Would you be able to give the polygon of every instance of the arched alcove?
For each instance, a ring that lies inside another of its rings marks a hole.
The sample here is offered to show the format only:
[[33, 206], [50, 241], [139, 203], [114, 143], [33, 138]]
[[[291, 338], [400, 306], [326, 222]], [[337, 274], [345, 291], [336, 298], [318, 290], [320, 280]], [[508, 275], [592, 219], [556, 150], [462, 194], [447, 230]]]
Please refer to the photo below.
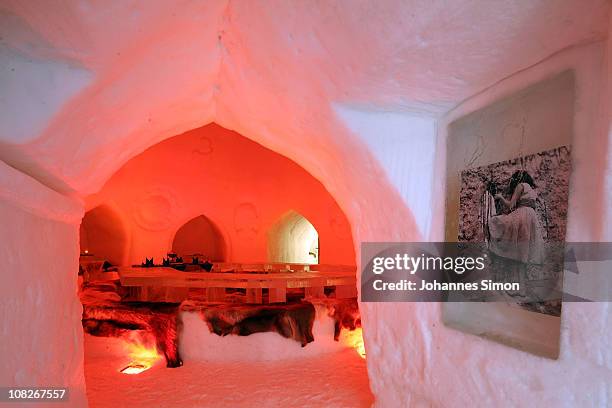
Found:
[[[70, 260], [76, 264], [76, 214], [80, 214], [80, 202], [43, 189], [35, 180], [57, 191], [81, 198], [100, 189], [115, 170], [144, 149], [172, 135], [214, 121], [239, 132], [294, 160], [321, 180], [348, 216], [357, 254], [359, 241], [420, 240], [409, 211], [394, 188], [420, 197], [424, 179], [391, 187], [370, 151], [397, 152], [385, 131], [378, 130], [369, 147], [362, 147], [357, 137], [362, 126], [344, 126], [330, 108], [340, 101], [373, 109], [371, 115], [386, 115], [389, 111], [414, 112], [435, 120], [436, 140], [444, 140], [449, 110], [458, 105], [461, 114], [553, 71], [574, 67], [578, 70], [580, 103], [575, 123], [582, 180], [594, 181], [575, 185], [576, 233], [581, 240], [592, 236], [580, 230], [585, 218], [609, 231], [609, 212], [600, 211], [610, 194], [599, 180], [607, 167], [608, 115], [600, 115], [609, 96], [605, 74], [608, 44], [599, 40], [609, 36], [609, 3], [600, 0], [585, 8], [582, 2], [539, 2], [531, 8], [519, 2], [506, 2], [501, 13], [497, 2], [440, 2], [436, 5], [389, 1], [381, 5], [357, 7], [322, 2], [315, 7], [308, 3], [191, 2], [179, 8], [168, 2], [152, 2], [141, 8], [127, 3], [115, 5], [111, 14], [103, 3], [68, 2], [60, 9], [51, 2], [39, 2], [35, 8], [16, 1], [3, 4], [3, 39], [9, 86], [2, 133], [3, 187], [10, 190], [2, 199], [21, 200], [19, 208], [38, 208], [43, 220], [4, 206], [2, 236], [7, 255], [4, 303], [21, 306], [6, 314], [2, 328], [14, 339], [27, 338], [29, 342], [7, 341], [4, 372], [7, 385], [43, 384], [50, 374], [70, 387], [71, 405], [83, 405], [84, 388], [82, 355], [81, 312], [74, 288], [74, 273], [62, 274]], [[601, 332], [607, 311], [605, 305], [584, 311], [577, 306], [568, 308], [564, 335], [573, 339], [573, 329], [589, 341], [566, 341], [567, 350], [559, 362], [529, 359], [518, 352], [452, 333], [438, 323], [436, 304], [364, 304], [371, 384], [379, 406], [435, 405], [468, 404], [482, 402], [482, 387], [496, 391], [504, 400], [487, 399], [517, 406], [533, 400], [561, 403], [559, 394], [583, 404], [605, 403], [605, 375], [598, 381], [564, 381], [564, 373], [587, 379], [589, 372], [602, 372], [600, 354], [608, 349], [606, 336], [589, 336], [590, 332]], [[19, 303], [32, 294], [30, 281], [39, 283], [36, 295], [45, 300], [45, 308], [31, 308], [31, 302]], [[387, 162], [393, 174], [402, 175], [400, 164], [410, 161], [401, 157]], [[444, 222], [443, 213], [434, 201], [431, 219]], [[515, 380], [518, 373], [537, 385], [528, 389]], [[408, 137], [415, 130], [401, 128], [401, 135]], [[434, 185], [444, 185], [444, 177], [434, 177]], [[468, 372], [473, 382], [461, 381]], [[131, 393], [139, 404], [142, 395]], [[71, 347], [57, 347], [65, 340]], [[419, 172], [433, 171], [424, 165]], [[318, 222], [321, 234], [326, 225]]]
[[85, 213], [84, 217], [80, 226], [80, 245], [81, 253], [87, 253], [99, 258], [107, 261], [114, 265], [120, 265], [124, 263], [127, 245], [127, 236], [123, 222], [120, 217], [114, 209], [108, 205], [100, 205]]
[[226, 261], [226, 246], [223, 236], [217, 226], [204, 215], [200, 215], [193, 218], [181, 226], [177, 231], [174, 237], [172, 245], [172, 251], [180, 255], [200, 255], [205, 259], [213, 261]]
[[319, 236], [317, 231], [313, 225], [302, 215], [295, 211], [291, 210], [283, 215], [272, 227], [268, 232], [268, 260], [272, 262], [302, 263], [307, 264], [315, 264], [319, 263]]

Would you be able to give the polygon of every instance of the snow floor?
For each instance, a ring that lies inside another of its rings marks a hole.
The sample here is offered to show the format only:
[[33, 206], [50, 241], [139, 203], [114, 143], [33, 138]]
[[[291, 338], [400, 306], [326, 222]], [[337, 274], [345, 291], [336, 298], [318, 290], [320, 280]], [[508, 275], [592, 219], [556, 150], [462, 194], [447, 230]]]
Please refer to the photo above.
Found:
[[353, 349], [343, 349], [329, 353], [296, 359], [273, 361], [229, 361], [219, 362], [185, 361], [183, 367], [170, 369], [161, 360], [148, 370], [136, 375], [128, 375], [118, 372], [130, 362], [122, 339], [96, 337], [85, 334], [85, 373], [90, 407], [149, 407], [279, 407], [369, 407], [373, 401], [368, 382], [365, 360]]

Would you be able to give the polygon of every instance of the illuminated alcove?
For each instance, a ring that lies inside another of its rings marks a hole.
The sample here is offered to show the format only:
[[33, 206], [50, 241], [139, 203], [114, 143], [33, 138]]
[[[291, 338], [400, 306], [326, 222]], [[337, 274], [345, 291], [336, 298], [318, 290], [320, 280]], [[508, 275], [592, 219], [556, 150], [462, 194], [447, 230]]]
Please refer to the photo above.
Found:
[[295, 211], [291, 210], [280, 218], [272, 227], [268, 232], [268, 260], [272, 262], [300, 263], [313, 264], [319, 263], [319, 238], [318, 233], [314, 226], [303, 216]]
[[114, 265], [121, 265], [125, 263], [126, 255], [126, 250], [128, 245], [125, 227], [121, 218], [117, 212], [111, 207], [107, 205], [101, 205], [86, 212], [81, 223], [79, 237], [81, 254], [84, 254], [106, 260]]
[[226, 252], [224, 239], [221, 233], [211, 220], [204, 215], [200, 215], [188, 221], [179, 228], [174, 237], [172, 244], [172, 252], [181, 255], [192, 255], [206, 260], [215, 261], [224, 261], [226, 258]]
[[[3, 61], [7, 62], [1, 141], [3, 247], [6, 271], [1, 289], [7, 307], [1, 328], [10, 334], [4, 344], [2, 383], [11, 386], [47, 385], [50, 377], [71, 387], [72, 406], [86, 405], [82, 354], [81, 307], [76, 296], [76, 269], [78, 261], [78, 230], [83, 214], [82, 199], [98, 191], [124, 163], [160, 141], [214, 121], [294, 160], [324, 184], [346, 215], [357, 255], [361, 241], [441, 239], [443, 218], [437, 184], [443, 184], [444, 153], [435, 146], [450, 121], [544, 77], [569, 67], [577, 69], [580, 106], [575, 123], [581, 175], [573, 193], [574, 240], [610, 239], [609, 191], [603, 178], [608, 170], [609, 120], [605, 106], [610, 96], [606, 83], [608, 60], [609, 4], [603, 0], [586, 7], [578, 1], [533, 4], [473, 2], [422, 4], [392, 1], [354, 7], [338, 4], [273, 4], [219, 1], [172, 4], [152, 1], [147, 6], [88, 4], [69, 2], [62, 6], [41, 2], [33, 8], [15, 0], [2, 6]], [[371, 388], [379, 406], [482, 404], [484, 388], [489, 403], [523, 405], [539, 401], [560, 406], [569, 399], [580, 405], [606, 405], [608, 336], [598, 336], [606, 330], [606, 305], [571, 305], [564, 317], [562, 358], [554, 364], [443, 327], [435, 304], [362, 304]], [[244, 201], [240, 228], [227, 228], [247, 237], [261, 236], [265, 229], [254, 220], [274, 222], [287, 205], [268, 220]], [[172, 235], [161, 234], [144, 210], [136, 223], [165, 247], [155, 257], [171, 249]], [[128, 252], [128, 262], [138, 262], [151, 253], [139, 236]], [[323, 231], [330, 222], [319, 223], [301, 208], [295, 208], [315, 224], [321, 237], [322, 259], [331, 255]], [[167, 228], [173, 231], [195, 214], [210, 213], [199, 208]], [[232, 256], [244, 250], [227, 241]], [[246, 394], [261, 395], [262, 390], [242, 387]], [[269, 371], [259, 371], [248, 376], [270, 378]], [[255, 245], [265, 259], [267, 247], [260, 242]], [[31, 307], [33, 301], [44, 300], [45, 308]], [[224, 393], [230, 399], [235, 387]]]

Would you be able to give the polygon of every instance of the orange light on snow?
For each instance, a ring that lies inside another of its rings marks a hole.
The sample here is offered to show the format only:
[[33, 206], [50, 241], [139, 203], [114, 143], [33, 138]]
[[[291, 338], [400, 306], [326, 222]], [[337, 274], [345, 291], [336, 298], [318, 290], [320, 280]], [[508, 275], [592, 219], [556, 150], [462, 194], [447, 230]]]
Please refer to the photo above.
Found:
[[133, 375], [134, 374], [138, 374], [151, 368], [161, 356], [158, 353], [155, 346], [151, 347], [148, 347], [140, 343], [128, 343], [128, 350], [131, 361], [127, 366], [120, 370], [121, 373]]
[[362, 328], [357, 328], [351, 331], [347, 330], [342, 332], [341, 339], [342, 343], [356, 350], [361, 357], [365, 359], [366, 357], [365, 347], [364, 345], [362, 333]]
[[130, 364], [121, 370], [120, 372], [124, 374], [135, 375], [133, 374], [138, 374], [146, 370], [151, 367], [143, 365], [134, 363], [130, 363]]

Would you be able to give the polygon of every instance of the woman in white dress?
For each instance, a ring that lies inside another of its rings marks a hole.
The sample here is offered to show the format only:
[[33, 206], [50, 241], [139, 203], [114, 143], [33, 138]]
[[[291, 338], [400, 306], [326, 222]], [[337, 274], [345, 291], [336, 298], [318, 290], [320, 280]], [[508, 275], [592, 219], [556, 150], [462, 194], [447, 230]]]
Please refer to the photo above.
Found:
[[544, 261], [543, 250], [544, 242], [538, 216], [535, 210], [537, 196], [535, 183], [529, 173], [523, 170], [519, 170], [512, 175], [508, 190], [509, 200], [499, 193], [495, 195], [495, 199], [501, 202], [510, 211], [506, 214], [494, 215], [490, 217], [488, 222], [489, 236], [489, 249], [494, 253], [502, 257], [530, 264], [540, 264]]

